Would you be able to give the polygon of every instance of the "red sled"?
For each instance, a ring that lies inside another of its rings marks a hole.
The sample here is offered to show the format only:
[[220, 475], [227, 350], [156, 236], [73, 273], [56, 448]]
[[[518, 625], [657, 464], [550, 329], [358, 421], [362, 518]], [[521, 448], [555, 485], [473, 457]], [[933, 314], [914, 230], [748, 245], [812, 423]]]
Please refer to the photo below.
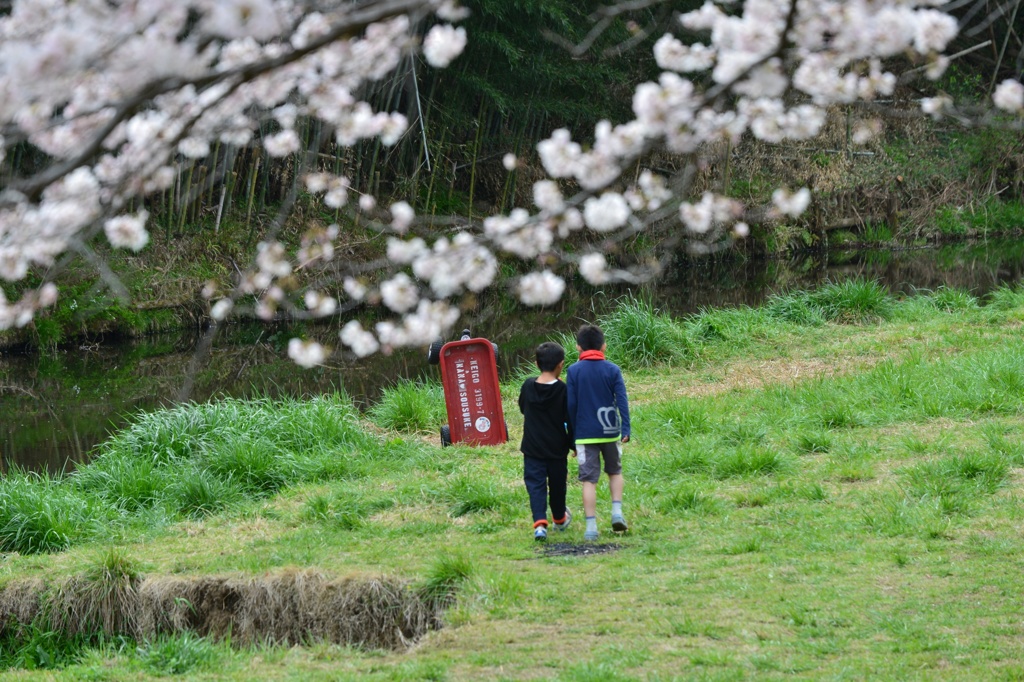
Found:
[[461, 340], [446, 343], [439, 341], [432, 343], [428, 351], [428, 363], [440, 365], [448, 424], [441, 427], [441, 443], [443, 447], [456, 443], [465, 443], [471, 445], [498, 445], [506, 442], [508, 438], [503, 412], [496, 360], [497, 346], [486, 339], [471, 337], [469, 330], [464, 330]]

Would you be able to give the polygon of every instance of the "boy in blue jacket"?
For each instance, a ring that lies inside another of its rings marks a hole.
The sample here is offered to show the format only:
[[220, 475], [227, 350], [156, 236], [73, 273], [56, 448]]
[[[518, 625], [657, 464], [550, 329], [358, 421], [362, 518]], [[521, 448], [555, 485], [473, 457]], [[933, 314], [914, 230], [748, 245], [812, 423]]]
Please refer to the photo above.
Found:
[[621, 465], [621, 444], [630, 441], [630, 426], [628, 400], [620, 367], [604, 359], [606, 347], [603, 331], [595, 325], [585, 325], [577, 332], [577, 347], [580, 352], [580, 360], [568, 368], [566, 375], [569, 424], [575, 436], [579, 475], [583, 490], [583, 502], [586, 518], [585, 540], [593, 541], [598, 539], [596, 516], [596, 487], [600, 474], [600, 460], [604, 459], [604, 471], [608, 475], [612, 504], [612, 530], [620, 532], [629, 530], [621, 510], [624, 484]]

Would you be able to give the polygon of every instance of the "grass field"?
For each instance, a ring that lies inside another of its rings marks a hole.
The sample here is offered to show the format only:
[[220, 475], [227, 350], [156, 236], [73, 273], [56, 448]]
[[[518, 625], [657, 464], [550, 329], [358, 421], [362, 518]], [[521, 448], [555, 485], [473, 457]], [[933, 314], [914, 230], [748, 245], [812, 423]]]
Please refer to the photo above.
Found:
[[1024, 293], [1006, 288], [981, 301], [949, 289], [898, 301], [864, 282], [777, 298], [759, 309], [715, 310], [684, 320], [655, 320], [679, 340], [679, 352], [667, 353], [645, 337], [630, 346], [638, 315], [658, 313], [639, 303], [626, 313], [629, 329], [614, 329], [633, 407], [633, 439], [624, 452], [626, 536], [611, 534], [606, 486], [599, 494], [600, 551], [578, 555], [583, 533], [579, 484], [570, 483], [570, 503], [578, 518], [566, 533], [551, 532], [546, 546], [534, 542], [516, 442], [521, 432], [513, 379], [502, 388], [512, 442], [499, 448], [439, 448], [429, 407], [439, 399], [435, 385], [398, 386], [366, 419], [353, 414], [341, 395], [310, 403], [220, 403], [147, 416], [107, 444], [94, 464], [63, 480], [11, 477], [0, 497], [0, 613], [34, 585], [51, 605], [62, 588], [138, 580], [273, 579], [311, 569], [336, 579], [387, 576], [405, 582], [418, 594], [444, 594], [443, 624], [406, 649], [382, 650], [310, 641], [300, 646], [209, 638], [185, 631], [142, 637], [61, 630], [53, 619], [3, 631], [3, 679], [140, 679], [171, 674], [191, 679], [531, 679], [588, 680], [671, 679], [1024, 679], [1022, 476], [1024, 469]]

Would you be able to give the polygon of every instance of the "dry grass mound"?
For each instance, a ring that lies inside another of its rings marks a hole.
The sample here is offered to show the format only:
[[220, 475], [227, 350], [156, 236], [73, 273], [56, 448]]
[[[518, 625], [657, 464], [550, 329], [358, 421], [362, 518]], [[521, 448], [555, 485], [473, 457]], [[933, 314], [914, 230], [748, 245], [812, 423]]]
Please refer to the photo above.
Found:
[[332, 578], [313, 570], [290, 570], [279, 574], [256, 577], [143, 578], [133, 572], [102, 569], [49, 585], [40, 580], [13, 581], [0, 589], [0, 634], [14, 634], [35, 627], [69, 636], [122, 635], [142, 640], [160, 634], [189, 632], [239, 643], [270, 642], [293, 645], [320, 641], [380, 649], [400, 649], [411, 645], [430, 630], [438, 628], [444, 602], [410, 586], [407, 582], [389, 578]]

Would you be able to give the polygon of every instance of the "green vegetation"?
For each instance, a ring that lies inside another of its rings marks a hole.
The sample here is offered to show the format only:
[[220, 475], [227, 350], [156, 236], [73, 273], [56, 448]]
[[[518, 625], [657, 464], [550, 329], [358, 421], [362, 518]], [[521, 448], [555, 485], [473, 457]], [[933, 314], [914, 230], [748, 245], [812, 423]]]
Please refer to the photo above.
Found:
[[444, 396], [440, 383], [431, 383], [408, 381], [401, 381], [394, 386], [384, 389], [382, 397], [370, 410], [368, 417], [381, 428], [409, 431], [435, 431], [446, 419]]
[[990, 198], [976, 206], [944, 206], [940, 208], [936, 217], [936, 227], [941, 235], [947, 237], [959, 237], [1014, 232], [1024, 229], [1024, 203], [1017, 201], [1002, 201]]
[[[297, 679], [434, 679], [484, 677], [581, 679], [834, 677], [986, 679], [1017, 676], [1021, 638], [1015, 596], [1024, 588], [1019, 570], [1021, 505], [1017, 488], [1024, 465], [1024, 348], [1018, 336], [1024, 317], [1024, 290], [1003, 288], [980, 300], [950, 288], [897, 300], [873, 283], [860, 282], [774, 297], [761, 309], [711, 310], [677, 321], [634, 302], [622, 302], [631, 316], [643, 308], [689, 349], [685, 362], [669, 357], [626, 371], [634, 412], [634, 442], [625, 447], [627, 535], [616, 537], [607, 529], [607, 492], [599, 492], [600, 554], [564, 554], [582, 545], [582, 524], [550, 537], [547, 549], [533, 541], [515, 441], [522, 420], [507, 403], [512, 442], [497, 448], [440, 447], [415, 424], [375, 435], [341, 396], [304, 402], [223, 401], [143, 415], [104, 446], [95, 462], [62, 479], [18, 475], [0, 500], [18, 499], [28, 538], [49, 537], [30, 524], [32, 504], [46, 508], [39, 518], [92, 518], [93, 531], [73, 535], [80, 523], [52, 524], [72, 541], [29, 544], [0, 563], [0, 610], [41, 589], [52, 618], [1, 631], [4, 666], [26, 669], [24, 678], [144, 677], [175, 674], [242, 680], [255, 676]], [[342, 575], [413, 575], [412, 595], [442, 609], [443, 631], [425, 636], [415, 648], [384, 651], [345, 647], [319, 635], [298, 646], [231, 641], [186, 628], [147, 637], [127, 636], [110, 608], [157, 584], [171, 613], [232, 574], [273, 595], [316, 581], [310, 570]], [[231, 503], [193, 515], [181, 510], [177, 483], [199, 472], [236, 490]], [[578, 510], [580, 488], [572, 484], [569, 504]]]
[[336, 395], [305, 401], [236, 400], [228, 399], [201, 405], [188, 405], [140, 415], [133, 424], [106, 442], [89, 464], [62, 478], [16, 471], [0, 480], [0, 551], [30, 553], [58, 551], [89, 540], [112, 539], [120, 532], [141, 532], [187, 518], [199, 518], [230, 507], [240, 501], [258, 499], [299, 482], [359, 476], [365, 459], [384, 455], [392, 447], [367, 434], [359, 425], [355, 409], [347, 397]]

